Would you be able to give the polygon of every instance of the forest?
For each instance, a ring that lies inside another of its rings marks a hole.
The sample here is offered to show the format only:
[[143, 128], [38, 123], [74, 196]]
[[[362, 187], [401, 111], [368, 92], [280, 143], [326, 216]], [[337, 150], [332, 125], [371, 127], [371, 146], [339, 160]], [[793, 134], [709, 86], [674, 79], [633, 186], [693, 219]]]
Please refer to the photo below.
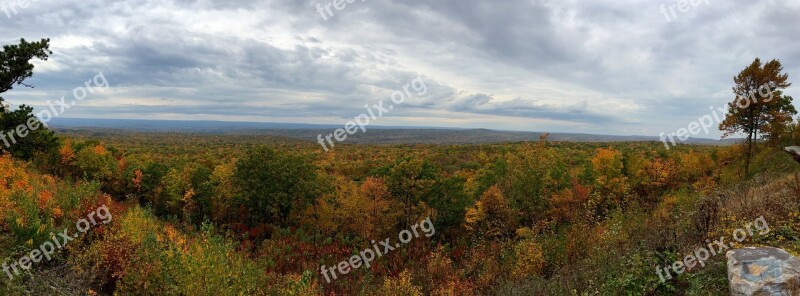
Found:
[[[104, 203], [113, 212], [114, 222], [93, 229], [50, 260], [3, 284], [4, 294], [45, 293], [50, 286], [80, 294], [221, 295], [467, 295], [500, 294], [554, 295], [621, 294], [698, 294], [727, 290], [724, 257], [711, 258], [706, 267], [661, 283], [655, 269], [686, 253], [691, 247], [763, 215], [775, 231], [745, 243], [770, 245], [798, 251], [796, 228], [800, 222], [798, 165], [776, 147], [760, 146], [747, 181], [742, 174], [742, 146], [717, 147], [682, 145], [668, 151], [659, 143], [551, 143], [547, 141], [480, 145], [430, 145], [342, 146], [326, 154], [311, 143], [282, 142], [278, 139], [247, 140], [231, 136], [121, 132], [112, 134], [66, 133], [57, 151], [26, 162], [6, 154], [2, 159], [3, 256], [20, 255]], [[327, 284], [319, 270], [322, 265], [331, 266], [373, 245], [370, 241], [397, 237], [397, 233], [428, 216], [435, 223], [435, 236], [418, 238], [371, 263], [371, 268], [359, 268]], [[795, 125], [785, 141], [800, 141]]]

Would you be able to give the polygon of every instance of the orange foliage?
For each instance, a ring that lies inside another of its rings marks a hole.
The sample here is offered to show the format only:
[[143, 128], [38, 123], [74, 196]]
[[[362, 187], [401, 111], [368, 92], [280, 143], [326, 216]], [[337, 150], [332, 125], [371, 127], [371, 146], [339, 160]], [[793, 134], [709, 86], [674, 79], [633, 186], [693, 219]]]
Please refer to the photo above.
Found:
[[39, 193], [37, 197], [37, 204], [40, 210], [44, 210], [47, 206], [49, 202], [53, 197], [54, 196], [53, 192], [46, 190], [44, 190]]
[[59, 149], [59, 154], [61, 158], [61, 163], [64, 164], [69, 164], [71, 163], [75, 160], [76, 156], [75, 152], [72, 148], [71, 145], [71, 141], [68, 139], [66, 139], [63, 146]]
[[660, 158], [651, 161], [649, 166], [646, 169], [646, 173], [647, 177], [643, 180], [642, 184], [650, 194], [657, 193], [657, 190], [662, 190], [674, 186], [676, 182], [676, 165], [674, 161], [670, 159], [665, 160]]
[[132, 180], [132, 182], [137, 191], [137, 192], [141, 192], [141, 185], [143, 178], [143, 174], [141, 170], [140, 169], [136, 169], [134, 173], [134, 177]]
[[578, 183], [577, 180], [572, 180], [572, 189], [564, 189], [550, 196], [549, 202], [550, 204], [550, 210], [549, 215], [556, 223], [567, 222], [575, 222], [580, 219], [584, 208], [589, 198], [589, 192], [588, 188]]
[[14, 208], [14, 204], [10, 199], [15, 192], [31, 192], [33, 188], [29, 183], [29, 177], [23, 169], [17, 166], [10, 154], [2, 153], [0, 156], [0, 209], [4, 209], [0, 211], [0, 226], [2, 226], [5, 221], [6, 210]]
[[98, 144], [93, 147], [93, 152], [98, 155], [102, 155], [100, 156], [106, 155], [109, 153], [103, 144]]
[[387, 225], [386, 220], [384, 215], [389, 211], [390, 201], [390, 194], [386, 182], [382, 179], [378, 178], [368, 177], [364, 182], [359, 189], [360, 194], [365, 197], [367, 203], [360, 205], [368, 210], [367, 219], [364, 223], [369, 225], [367, 234], [365, 233], [366, 237], [376, 237], [377, 234], [383, 234], [389, 230], [393, 225]]

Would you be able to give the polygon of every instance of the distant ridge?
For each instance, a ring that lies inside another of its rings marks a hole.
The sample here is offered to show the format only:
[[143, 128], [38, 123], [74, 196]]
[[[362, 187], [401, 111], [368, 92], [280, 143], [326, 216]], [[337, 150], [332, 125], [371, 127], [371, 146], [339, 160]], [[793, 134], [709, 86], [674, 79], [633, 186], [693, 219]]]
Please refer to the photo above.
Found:
[[[263, 122], [197, 121], [162, 120], [112, 119], [88, 119], [56, 118], [49, 122], [50, 126], [59, 131], [111, 130], [145, 132], [179, 132], [192, 133], [260, 135], [285, 137], [316, 142], [319, 134], [326, 135], [343, 126], [330, 124], [306, 124]], [[419, 144], [459, 144], [537, 141], [542, 132], [503, 131], [497, 130], [430, 127], [384, 126], [370, 125], [366, 133], [359, 132], [348, 136], [346, 143]], [[549, 140], [565, 142], [621, 142], [660, 141], [659, 137], [602, 135], [577, 133], [550, 133]], [[689, 138], [684, 144], [729, 145], [739, 140], [737, 139], [718, 140], [703, 138]]]
[[[88, 119], [66, 118], [55, 118], [48, 123], [57, 128], [105, 128], [122, 129], [162, 131], [187, 130], [225, 130], [233, 128], [238, 129], [332, 129], [341, 128], [343, 124], [336, 125], [332, 124], [311, 124], [289, 123], [263, 122], [239, 122], [235, 121], [191, 120], [155, 120], [133, 119]], [[448, 128], [415, 126], [384, 126], [370, 125], [369, 127], [373, 129], [446, 129], [457, 130], [460, 128]]]

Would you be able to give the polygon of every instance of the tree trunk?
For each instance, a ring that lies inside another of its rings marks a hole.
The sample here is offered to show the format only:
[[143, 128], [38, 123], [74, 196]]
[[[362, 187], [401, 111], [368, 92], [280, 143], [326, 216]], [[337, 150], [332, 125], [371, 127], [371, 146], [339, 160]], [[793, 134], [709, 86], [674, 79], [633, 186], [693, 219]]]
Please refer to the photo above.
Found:
[[751, 131], [747, 139], [748, 144], [747, 151], [745, 168], [745, 172], [744, 175], [745, 179], [748, 178], [749, 174], [749, 168], [751, 159], [752, 149], [752, 136], [753, 138], [752, 131]]
[[753, 105], [749, 107], [750, 120], [749, 125], [750, 125], [748, 137], [747, 142], [748, 140], [748, 146], [746, 162], [745, 169], [745, 174], [744, 176], [746, 180], [749, 176], [749, 172], [750, 164], [753, 154], [754, 148], [754, 136], [757, 132], [756, 131], [756, 125], [755, 112], [753, 109]]

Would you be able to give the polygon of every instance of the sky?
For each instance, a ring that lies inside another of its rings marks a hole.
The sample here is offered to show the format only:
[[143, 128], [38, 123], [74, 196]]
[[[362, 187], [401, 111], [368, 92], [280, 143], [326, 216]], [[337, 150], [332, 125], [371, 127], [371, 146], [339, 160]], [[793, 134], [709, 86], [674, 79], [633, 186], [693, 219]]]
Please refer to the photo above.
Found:
[[[19, 86], [1, 95], [14, 106], [24, 104], [46, 111], [49, 101], [74, 98], [75, 91], [101, 72], [109, 87], [96, 87], [83, 100], [56, 115], [63, 118], [158, 119], [344, 124], [379, 102], [390, 103], [390, 96], [417, 78], [425, 83], [424, 95], [413, 94], [371, 124], [389, 126], [418, 126], [653, 136], [676, 131], [732, 100], [733, 77], [757, 57], [765, 60], [780, 59], [791, 82], [800, 80], [800, 0], [730, 0], [641, 1], [619, 0], [505, 0], [483, 1], [447, 0], [335, 0], [205, 0], [0, 0], [0, 45], [50, 37], [53, 54], [48, 61], [35, 61], [34, 77], [25, 82], [36, 86], [32, 89]], [[784, 92], [800, 99], [800, 86], [791, 86]], [[722, 133], [713, 131], [695, 137], [718, 138]]]

